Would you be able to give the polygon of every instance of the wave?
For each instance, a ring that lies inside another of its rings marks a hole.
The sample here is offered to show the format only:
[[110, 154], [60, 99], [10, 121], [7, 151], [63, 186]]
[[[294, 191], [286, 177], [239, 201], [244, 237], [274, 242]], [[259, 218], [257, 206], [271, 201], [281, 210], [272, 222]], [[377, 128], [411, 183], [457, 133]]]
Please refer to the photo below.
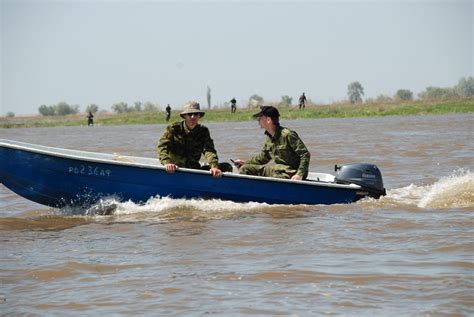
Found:
[[[216, 219], [226, 219], [259, 213], [267, 213], [274, 217], [305, 217], [307, 212], [315, 210], [315, 206], [305, 205], [272, 205], [254, 202], [240, 203], [215, 199], [174, 199], [167, 197], [153, 197], [143, 204], [137, 204], [130, 201], [120, 202], [114, 198], [105, 199], [86, 210], [85, 215], [93, 216], [102, 215], [112, 215], [119, 216], [125, 219], [130, 215], [142, 218], [153, 218], [160, 221], [168, 221], [185, 220], [194, 221]], [[474, 206], [474, 173], [461, 169], [454, 171], [451, 175], [442, 178], [432, 184], [422, 186], [412, 184], [402, 188], [389, 189], [387, 195], [378, 200], [370, 198], [357, 202], [353, 206], [381, 207], [389, 205], [399, 206], [438, 209], [467, 208]], [[318, 205], [318, 209], [323, 208], [329, 208], [334, 211], [348, 208], [352, 210], [348, 205], [326, 206]], [[80, 212], [84, 215], [84, 209]]]
[[[468, 208], [474, 207], [474, 173], [461, 169], [454, 171], [451, 175], [442, 178], [432, 184], [422, 186], [412, 184], [405, 187], [387, 190], [387, 196], [378, 199], [368, 198], [352, 204], [339, 204], [330, 206], [318, 205], [274, 205], [254, 202], [240, 203], [215, 199], [173, 199], [169, 197], [153, 197], [143, 204], [137, 204], [130, 201], [122, 202], [113, 197], [106, 198], [86, 209], [65, 207], [59, 210], [48, 210], [28, 215], [27, 219], [16, 221], [12, 218], [5, 218], [0, 221], [0, 229], [36, 228], [42, 230], [65, 228], [91, 221], [149, 221], [160, 222], [189, 221], [204, 221], [220, 219], [233, 219], [243, 217], [259, 215], [265, 215], [276, 218], [310, 217], [316, 211], [331, 212], [351, 212], [361, 208], [374, 209], [390, 207], [407, 209], [418, 208], [443, 209]], [[78, 216], [83, 219], [73, 223], [58, 221], [62, 217], [69, 217]], [[114, 219], [109, 219], [103, 216], [113, 216]], [[54, 221], [55, 225], [51, 225]]]
[[240, 203], [215, 199], [173, 199], [169, 197], [153, 197], [143, 204], [137, 204], [130, 201], [122, 202], [113, 197], [102, 199], [96, 204], [86, 209], [78, 207], [66, 207], [59, 209], [46, 209], [28, 213], [27, 218], [13, 217], [0, 218], [0, 230], [24, 230], [51, 231], [62, 230], [90, 223], [117, 223], [140, 222], [166, 223], [179, 222], [206, 222], [210, 220], [227, 220], [245, 217], [253, 217], [268, 216], [272, 218], [294, 218], [311, 217], [315, 206], [307, 205], [270, 205], [266, 203], [258, 203], [254, 202]]
[[71, 212], [71, 210], [60, 210], [64, 215], [65, 213], [74, 214], [81, 213], [86, 216], [94, 216], [98, 217], [114, 215], [118, 221], [125, 221], [150, 220], [162, 222], [185, 221], [205, 221], [219, 219], [229, 219], [258, 214], [267, 214], [274, 218], [303, 217], [308, 216], [308, 212], [315, 209], [309, 205], [272, 205], [265, 203], [250, 202], [240, 203], [216, 199], [175, 199], [168, 197], [157, 197], [150, 198], [145, 204], [137, 204], [131, 201], [121, 202], [114, 198], [108, 198], [103, 200], [84, 211]]
[[0, 218], [0, 230], [61, 230], [92, 222], [132, 222], [141, 221], [164, 222], [189, 221], [205, 221], [223, 219], [232, 219], [265, 215], [274, 218], [290, 218], [313, 217], [315, 211], [330, 212], [353, 212], [361, 209], [400, 208], [407, 210], [415, 208], [444, 209], [464, 209], [471, 210], [474, 205], [474, 173], [460, 169], [432, 184], [422, 186], [412, 184], [405, 187], [388, 190], [387, 195], [378, 199], [368, 198], [352, 204], [340, 204], [328, 206], [320, 205], [274, 205], [253, 202], [241, 203], [216, 199], [173, 199], [169, 197], [153, 197], [143, 204], [136, 204], [130, 201], [122, 202], [113, 197], [107, 198], [88, 208], [69, 208], [28, 211], [20, 217], [12, 217]]
[[405, 205], [412, 205], [421, 208], [441, 209], [464, 208], [474, 207], [474, 173], [462, 169], [458, 169], [448, 176], [440, 179], [432, 184], [424, 186], [420, 186], [412, 184], [403, 188], [393, 189], [389, 190], [383, 200], [387, 201], [391, 201]]

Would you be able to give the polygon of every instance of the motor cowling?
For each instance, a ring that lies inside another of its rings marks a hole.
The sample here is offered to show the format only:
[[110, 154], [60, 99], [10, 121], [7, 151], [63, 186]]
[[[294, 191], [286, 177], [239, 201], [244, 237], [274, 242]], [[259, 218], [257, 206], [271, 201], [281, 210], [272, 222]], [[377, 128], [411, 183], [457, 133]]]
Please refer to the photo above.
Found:
[[369, 196], [377, 199], [381, 196], [386, 195], [386, 191], [384, 187], [381, 173], [377, 166], [373, 164], [358, 163], [356, 164], [335, 165], [335, 171], [338, 173], [335, 177], [335, 182], [342, 184], [356, 184], [360, 186], [369, 193]]

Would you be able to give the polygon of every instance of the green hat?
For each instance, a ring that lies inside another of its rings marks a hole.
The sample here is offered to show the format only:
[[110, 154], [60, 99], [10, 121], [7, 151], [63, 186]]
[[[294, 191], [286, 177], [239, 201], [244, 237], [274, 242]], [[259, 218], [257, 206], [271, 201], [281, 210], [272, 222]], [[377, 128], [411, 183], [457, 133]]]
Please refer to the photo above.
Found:
[[260, 112], [257, 113], [252, 116], [255, 118], [265, 116], [273, 118], [279, 118], [280, 115], [278, 109], [272, 106], [262, 106]]

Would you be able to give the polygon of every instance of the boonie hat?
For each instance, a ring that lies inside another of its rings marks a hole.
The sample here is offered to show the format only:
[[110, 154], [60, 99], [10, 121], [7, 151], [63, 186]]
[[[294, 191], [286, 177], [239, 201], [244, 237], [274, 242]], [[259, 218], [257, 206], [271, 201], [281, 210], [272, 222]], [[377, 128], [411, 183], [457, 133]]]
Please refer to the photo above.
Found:
[[194, 101], [189, 101], [184, 105], [183, 110], [180, 114], [181, 117], [184, 118], [184, 115], [189, 114], [196, 114], [196, 113], [200, 114], [200, 117], [203, 117], [205, 114], [206, 113], [200, 110], [200, 105], [198, 102]]
[[262, 106], [260, 112], [257, 113], [252, 116], [255, 118], [259, 118], [257, 117], [265, 116], [273, 118], [279, 118], [280, 115], [278, 109], [272, 106]]

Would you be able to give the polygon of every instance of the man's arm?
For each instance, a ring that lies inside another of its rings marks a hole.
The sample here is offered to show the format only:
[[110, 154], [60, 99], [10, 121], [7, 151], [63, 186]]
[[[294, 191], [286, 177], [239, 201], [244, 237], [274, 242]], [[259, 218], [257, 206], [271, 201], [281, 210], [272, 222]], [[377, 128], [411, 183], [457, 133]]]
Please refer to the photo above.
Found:
[[292, 132], [289, 136], [290, 140], [290, 144], [294, 145], [293, 146], [293, 149], [297, 154], [300, 158], [300, 162], [296, 175], [303, 177], [307, 175], [309, 167], [310, 159], [310, 153], [303, 142], [297, 134], [296, 132], [292, 131]]
[[171, 142], [171, 136], [172, 134], [170, 126], [168, 126], [160, 139], [157, 148], [157, 155], [160, 160], [161, 164], [166, 165], [164, 164], [172, 163], [169, 152], [169, 146]]
[[202, 135], [200, 136], [203, 140], [203, 153], [208, 163], [211, 168], [218, 168], [218, 157], [217, 152], [215, 148], [214, 143], [211, 137], [210, 138], [210, 133], [206, 126], [206, 128], [203, 131]]
[[270, 152], [269, 149], [270, 148], [266, 141], [263, 146], [260, 152], [256, 155], [245, 162], [245, 164], [255, 164], [262, 165], [267, 163], [270, 162], [271, 158]]

